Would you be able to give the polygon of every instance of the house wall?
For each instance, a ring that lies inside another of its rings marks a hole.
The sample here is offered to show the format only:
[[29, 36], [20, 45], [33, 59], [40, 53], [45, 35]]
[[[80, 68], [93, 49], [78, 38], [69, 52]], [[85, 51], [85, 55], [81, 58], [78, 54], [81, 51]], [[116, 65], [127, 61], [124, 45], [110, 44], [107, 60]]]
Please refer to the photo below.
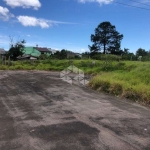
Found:
[[6, 51], [5, 50], [0, 48], [0, 58], [1, 58], [6, 55]]

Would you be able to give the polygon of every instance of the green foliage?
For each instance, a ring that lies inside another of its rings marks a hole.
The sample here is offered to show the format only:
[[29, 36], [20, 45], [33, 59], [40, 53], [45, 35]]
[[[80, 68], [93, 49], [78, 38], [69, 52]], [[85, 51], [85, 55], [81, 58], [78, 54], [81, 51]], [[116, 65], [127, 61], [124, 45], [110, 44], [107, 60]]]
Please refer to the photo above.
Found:
[[61, 59], [66, 59], [67, 57], [67, 53], [68, 51], [64, 49], [60, 50], [62, 51], [57, 51], [56, 53], [52, 55], [52, 58]]
[[97, 54], [95, 55], [91, 58], [98, 60], [104, 60], [104, 61], [108, 60], [111, 61], [109, 60], [113, 61], [117, 61], [121, 59], [121, 56], [114, 55], [110, 54]]
[[129, 60], [133, 61], [137, 60], [137, 57], [132, 53], [125, 53], [123, 54], [121, 59], [124, 60]]
[[109, 82], [110, 86], [108, 90], [109, 93], [112, 94], [117, 95], [115, 96], [122, 94], [123, 90], [122, 84], [118, 83], [113, 82], [115, 83], [111, 84]]
[[13, 61], [17, 60], [17, 57], [21, 55], [22, 57], [23, 53], [22, 50], [24, 47], [25, 42], [26, 44], [25, 40], [22, 40], [15, 43], [16, 44], [11, 43], [11, 46], [8, 52], [7, 53], [7, 57], [9, 57], [13, 60], [15, 60]]
[[0, 70], [8, 70], [8, 67], [5, 65], [0, 65]]
[[109, 22], [103, 22], [98, 25], [98, 26], [95, 30], [95, 34], [92, 34], [91, 36], [91, 40], [94, 44], [91, 46], [89, 46], [90, 49], [92, 53], [96, 53], [102, 49], [104, 54], [108, 52], [112, 54], [116, 54], [116, 53], [120, 52], [120, 45], [122, 38], [123, 40], [123, 35], [121, 34], [117, 31], [116, 32], [116, 27], [114, 26]]
[[86, 53], [82, 53], [82, 59], [89, 59], [90, 57], [90, 52], [84, 52]]
[[123, 53], [124, 54], [129, 54], [129, 49], [128, 48], [124, 48]]
[[150, 52], [147, 56], [143, 56], [142, 59], [142, 61], [150, 61]]
[[140, 48], [136, 51], [136, 56], [146, 56], [148, 53], [149, 52], [144, 49]]
[[41, 60], [45, 60], [49, 58], [50, 57], [45, 54], [41, 54], [38, 59]]

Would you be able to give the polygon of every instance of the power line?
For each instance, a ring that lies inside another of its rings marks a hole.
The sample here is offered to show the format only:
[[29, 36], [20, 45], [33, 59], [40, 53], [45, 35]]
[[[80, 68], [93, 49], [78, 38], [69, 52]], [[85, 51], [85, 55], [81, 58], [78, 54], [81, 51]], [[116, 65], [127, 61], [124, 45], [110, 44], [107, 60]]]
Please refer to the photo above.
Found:
[[135, 1], [136, 0], [129, 0], [135, 2], [136, 3], [148, 6], [150, 6], [149, 4], [147, 4]]
[[128, 6], [137, 8], [146, 10], [150, 11], [150, 9], [142, 7], [140, 7], [128, 4], [119, 2], [114, 1], [114, 3], [118, 3], [119, 4]]

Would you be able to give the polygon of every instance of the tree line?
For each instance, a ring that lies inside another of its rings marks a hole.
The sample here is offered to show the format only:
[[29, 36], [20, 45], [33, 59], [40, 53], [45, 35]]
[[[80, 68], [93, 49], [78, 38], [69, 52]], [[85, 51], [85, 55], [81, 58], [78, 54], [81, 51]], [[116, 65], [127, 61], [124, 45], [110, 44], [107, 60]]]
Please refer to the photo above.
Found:
[[[91, 42], [93, 43], [92, 45], [88, 45], [90, 52], [86, 52], [82, 54], [84, 58], [85, 57], [88, 57], [96, 59], [99, 59], [99, 56], [102, 54], [109, 54], [121, 56], [124, 60], [137, 60], [140, 58], [144, 59], [145, 60], [150, 60], [150, 51], [146, 51], [145, 49], [139, 48], [136, 52], [136, 54], [130, 52], [128, 48], [121, 49], [121, 42], [124, 36], [125, 35], [121, 34], [117, 31], [115, 26], [110, 23], [111, 22], [106, 21], [99, 24], [95, 29], [95, 33], [93, 34], [91, 34]], [[9, 57], [13, 60], [17, 60], [17, 57], [24, 54], [22, 50], [25, 46], [26, 41], [25, 40], [21, 40], [15, 43], [13, 43], [13, 39], [11, 37], [10, 40], [10, 48], [8, 52], [7, 53], [7, 57]], [[64, 59], [68, 58], [67, 55], [70, 51], [63, 49], [61, 51], [57, 51], [55, 54], [51, 54], [49, 57], [45, 55], [44, 54], [39, 57], [39, 59], [46, 59], [51, 58]], [[77, 56], [75, 56], [75, 58], [80, 58]]]

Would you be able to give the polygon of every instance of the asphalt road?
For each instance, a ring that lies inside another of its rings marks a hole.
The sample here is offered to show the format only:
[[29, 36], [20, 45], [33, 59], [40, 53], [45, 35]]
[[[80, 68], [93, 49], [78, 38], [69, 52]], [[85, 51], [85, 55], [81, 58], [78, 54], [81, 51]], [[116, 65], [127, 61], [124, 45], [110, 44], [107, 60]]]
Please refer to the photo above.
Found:
[[61, 80], [58, 73], [54, 72], [34, 71], [0, 71], [0, 150], [150, 150], [150, 109], [115, 97], [98, 93], [76, 83], [72, 85]]

